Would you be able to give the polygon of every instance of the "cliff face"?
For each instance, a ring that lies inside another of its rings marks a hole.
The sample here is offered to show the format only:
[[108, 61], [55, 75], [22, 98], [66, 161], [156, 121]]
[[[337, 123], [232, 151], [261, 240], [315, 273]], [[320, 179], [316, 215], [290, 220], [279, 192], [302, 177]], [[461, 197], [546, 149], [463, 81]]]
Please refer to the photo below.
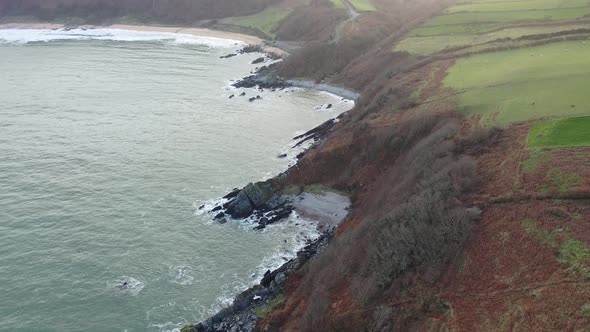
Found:
[[123, 16], [131, 16], [169, 23], [186, 24], [205, 19], [216, 19], [225, 17], [249, 15], [260, 11], [270, 5], [278, 3], [278, 0], [245, 0], [241, 1], [225, 0], [124, 0], [117, 1], [109, 0], [24, 0], [20, 1], [2, 0], [0, 4], [0, 16], [17, 15], [32, 15], [44, 20], [68, 17], [76, 17], [93, 21], [94, 23]]

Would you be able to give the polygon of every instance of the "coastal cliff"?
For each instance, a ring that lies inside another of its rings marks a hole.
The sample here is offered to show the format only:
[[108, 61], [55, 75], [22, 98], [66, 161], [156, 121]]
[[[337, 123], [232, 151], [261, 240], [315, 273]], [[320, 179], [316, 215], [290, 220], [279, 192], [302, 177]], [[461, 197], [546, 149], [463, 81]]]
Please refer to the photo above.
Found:
[[[347, 87], [360, 93], [355, 108], [311, 134], [316, 141], [290, 170], [265, 184], [253, 184], [228, 196], [228, 203], [214, 212], [242, 219], [255, 213], [260, 226], [296, 207], [291, 203], [277, 199], [294, 187], [298, 196], [309, 186], [342, 193], [351, 199], [351, 210], [344, 220], [276, 271], [269, 271], [261, 283], [238, 296], [233, 305], [207, 320], [184, 327], [181, 331], [385, 331], [420, 330], [573, 330], [586, 328], [590, 323], [587, 282], [590, 269], [588, 222], [590, 218], [590, 139], [582, 134], [588, 131], [587, 93], [580, 89], [590, 76], [586, 56], [590, 28], [585, 7], [517, 9], [503, 3], [500, 10], [512, 13], [499, 15], [487, 5], [469, 1], [452, 6], [444, 1], [373, 1], [358, 10], [352, 1], [311, 1], [320, 14], [304, 16], [301, 8], [291, 8], [270, 30], [257, 23], [247, 25], [290, 51], [290, 55], [268, 71], [287, 82], [303, 78], [319, 83]], [[310, 39], [311, 30], [295, 28], [328, 16], [331, 20]], [[237, 27], [244, 21], [232, 19]]]

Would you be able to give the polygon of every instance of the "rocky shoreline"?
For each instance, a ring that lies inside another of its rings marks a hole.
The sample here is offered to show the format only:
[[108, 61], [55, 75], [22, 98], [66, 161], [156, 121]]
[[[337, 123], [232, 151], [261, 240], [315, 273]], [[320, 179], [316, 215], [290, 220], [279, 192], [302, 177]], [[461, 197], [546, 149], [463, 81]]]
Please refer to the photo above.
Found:
[[[258, 321], [261, 312], [269, 311], [284, 300], [285, 284], [289, 274], [303, 267], [305, 263], [324, 250], [335, 233], [336, 226], [345, 219], [349, 211], [350, 201], [347, 196], [332, 192], [309, 193], [304, 186], [292, 186], [285, 183], [290, 169], [272, 179], [255, 183], [250, 183], [241, 189], [234, 189], [223, 197], [223, 201], [208, 211], [217, 222], [226, 223], [228, 218], [253, 221], [256, 225], [254, 230], [261, 230], [270, 225], [288, 218], [295, 211], [300, 215], [317, 221], [317, 229], [321, 234], [316, 240], [308, 240], [304, 248], [297, 252], [297, 256], [273, 271], [268, 270], [258, 284], [249, 288], [236, 296], [232, 304], [206, 320], [197, 324], [184, 326], [181, 332], [242, 332], [259, 330]], [[310, 139], [316, 142], [322, 139], [332, 130], [335, 120], [330, 120], [294, 139], [299, 141], [295, 147]], [[206, 209], [203, 204], [199, 209]]]
[[[232, 84], [234, 88], [248, 88], [269, 89], [273, 91], [285, 89], [291, 87], [310, 89], [331, 93], [344, 99], [356, 101], [360, 96], [360, 94], [352, 90], [324, 83], [320, 83], [308, 80], [286, 80], [276, 75], [274, 69], [275, 63], [257, 68], [253, 74], [245, 77]], [[219, 58], [225, 59], [234, 57], [240, 54], [257, 53], [261, 53], [265, 55], [254, 60], [251, 64], [263, 64], [267, 59], [274, 60], [282, 59], [282, 55], [275, 52], [268, 51], [263, 45], [248, 45], [234, 53], [230, 53]]]
[[[271, 224], [288, 218], [294, 210], [302, 215], [317, 219], [318, 223], [317, 227], [321, 234], [316, 240], [308, 240], [304, 248], [298, 251], [296, 258], [289, 260], [277, 269], [272, 271], [268, 270], [258, 284], [245, 290], [236, 297], [231, 305], [204, 321], [193, 325], [188, 325], [182, 328], [181, 332], [242, 332], [259, 330], [258, 322], [261, 312], [269, 311], [284, 300], [285, 283], [290, 273], [303, 267], [305, 263], [324, 250], [335, 233], [336, 227], [348, 214], [350, 203], [348, 197], [335, 193], [324, 193], [311, 194], [306, 192], [304, 187], [283, 186], [282, 182], [286, 176], [285, 172], [275, 178], [267, 181], [249, 184], [242, 189], [235, 189], [223, 198], [227, 201], [211, 209], [209, 213], [216, 213], [214, 219], [222, 223], [226, 222], [227, 218], [255, 220], [258, 225], [253, 229], [260, 230]], [[336, 209], [326, 208], [326, 202], [331, 206]]]
[[[290, 169], [269, 180], [251, 183], [240, 189], [236, 188], [224, 196], [222, 201], [207, 212], [212, 215], [213, 219], [223, 225], [230, 218], [236, 220], [247, 220], [255, 224], [254, 229], [260, 231], [270, 225], [288, 218], [295, 211], [300, 215], [317, 221], [317, 228], [321, 235], [315, 240], [308, 240], [305, 247], [298, 252], [296, 258], [289, 260], [274, 271], [267, 271], [259, 283], [236, 296], [231, 306], [227, 307], [203, 322], [184, 326], [181, 331], [188, 332], [254, 331], [259, 329], [258, 322], [261, 311], [269, 311], [284, 300], [285, 284], [289, 273], [299, 269], [308, 261], [324, 250], [335, 233], [336, 226], [345, 218], [349, 211], [350, 201], [348, 197], [337, 193], [307, 193], [304, 186], [296, 187], [285, 183]], [[359, 95], [352, 91], [324, 84], [313, 84], [309, 81], [285, 81], [273, 73], [273, 64], [256, 69], [255, 73], [232, 84], [235, 88], [250, 88], [280, 90], [291, 87], [309, 88], [329, 92], [346, 99], [355, 100]], [[308, 141], [313, 143], [296, 157], [300, 160], [310, 148], [312, 149], [333, 130], [342, 115], [337, 118], [329, 120], [299, 136], [293, 138], [296, 142], [292, 148], [298, 148]], [[274, 59], [274, 55], [264, 52], [262, 46], [249, 46], [221, 58], [229, 58], [246, 53], [265, 53], [267, 58]], [[265, 58], [256, 58], [255, 64], [264, 62]], [[199, 209], [206, 209], [203, 204]]]
[[259, 313], [271, 309], [276, 305], [282, 303], [287, 275], [291, 272], [300, 269], [305, 263], [324, 250], [328, 245], [330, 240], [334, 235], [334, 229], [323, 233], [318, 239], [311, 241], [301, 250], [297, 253], [297, 257], [290, 260], [274, 271], [267, 271], [259, 284], [249, 288], [236, 297], [232, 305], [222, 310], [213, 316], [204, 321], [197, 324], [184, 326], [180, 332], [237, 332], [254, 331], [260, 328], [258, 324]]

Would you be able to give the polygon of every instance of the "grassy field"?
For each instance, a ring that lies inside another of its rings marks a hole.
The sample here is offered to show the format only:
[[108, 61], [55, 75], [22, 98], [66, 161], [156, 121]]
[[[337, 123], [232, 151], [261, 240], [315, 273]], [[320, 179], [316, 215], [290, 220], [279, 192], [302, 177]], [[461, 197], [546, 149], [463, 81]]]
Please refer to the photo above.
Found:
[[357, 11], [362, 12], [375, 11], [376, 9], [372, 3], [368, 0], [349, 0], [352, 5]]
[[590, 146], [590, 117], [575, 117], [562, 119], [546, 121], [533, 126], [530, 131], [528, 143], [528, 147], [567, 147]]
[[527, 1], [497, 2], [485, 2], [466, 4], [451, 7], [447, 13], [470, 12], [479, 12], [502, 11], [541, 10], [563, 8], [567, 8], [588, 6], [588, 0], [531, 0]]
[[426, 36], [449, 35], [453, 35], [470, 34], [481, 33], [491, 31], [502, 27], [502, 25], [497, 23], [472, 23], [474, 24], [454, 25], [432, 26], [422, 26], [412, 30], [409, 34], [410, 37], [415, 36]]
[[529, 21], [544, 21], [571, 20], [583, 17], [590, 14], [590, 7], [582, 8], [569, 8], [545, 10], [508, 11], [504, 12], [477, 12], [461, 13], [439, 16], [432, 19], [424, 24], [426, 26], [433, 26], [457, 24], [479, 23], [484, 22], [490, 23], [494, 22], [499, 23], [507, 23]]
[[290, 14], [294, 8], [292, 7], [271, 7], [259, 13], [248, 16], [227, 18], [220, 21], [219, 23], [240, 26], [261, 31], [263, 33], [271, 39], [275, 39], [275, 30], [278, 26], [280, 22]]
[[423, 55], [429, 55], [443, 50], [447, 48], [476, 45], [506, 38], [516, 39], [520, 37], [545, 34], [582, 29], [590, 29], [590, 23], [586, 24], [550, 25], [546, 26], [518, 27], [503, 29], [486, 33], [479, 33], [475, 34], [431, 36], [421, 37], [409, 37], [400, 42], [395, 49], [397, 51], [405, 51], [411, 53]]
[[511, 24], [531, 22], [538, 22], [572, 20], [577, 20], [590, 15], [590, 0], [522, 0], [518, 1], [494, 0], [473, 0], [459, 3], [447, 9], [447, 14], [435, 17], [411, 32], [409, 36], [423, 36], [469, 34], [488, 32]]
[[343, 4], [343, 0], [331, 0], [331, 1], [334, 5], [337, 8], [342, 9], [346, 9], [346, 7], [344, 3]]
[[587, 87], [590, 82], [590, 42], [562, 42], [542, 46], [478, 55], [460, 59], [451, 67], [443, 84], [462, 93], [457, 96], [460, 110], [467, 113], [481, 114], [482, 124], [505, 126], [513, 122], [537, 118], [555, 116], [565, 117], [587, 115], [590, 111], [584, 107], [590, 103], [590, 95], [587, 91]]

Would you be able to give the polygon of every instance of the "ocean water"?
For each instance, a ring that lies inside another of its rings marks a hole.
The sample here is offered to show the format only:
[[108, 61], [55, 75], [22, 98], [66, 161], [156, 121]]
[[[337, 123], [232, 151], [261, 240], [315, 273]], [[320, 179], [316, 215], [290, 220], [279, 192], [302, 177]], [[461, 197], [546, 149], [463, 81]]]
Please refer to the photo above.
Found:
[[[258, 281], [267, 269], [276, 267], [294, 254], [307, 238], [318, 236], [311, 222], [294, 217], [257, 233], [243, 220], [220, 225], [196, 207], [212, 202], [233, 188], [274, 175], [286, 169], [298, 151], [291, 150], [292, 137], [352, 107], [352, 103], [322, 92], [297, 89], [278, 92], [230, 89], [229, 84], [255, 68], [249, 62], [261, 55], [253, 54], [226, 59], [218, 58], [241, 47], [234, 41], [180, 35], [100, 29], [83, 31], [19, 30], [0, 30], [0, 331], [170, 331], [188, 322], [200, 321], [229, 303], [235, 294]], [[247, 98], [259, 94], [263, 99], [248, 103]], [[279, 153], [289, 153], [286, 159], [276, 158]], [[130, 287], [122, 289], [117, 286], [126, 281]], [[320, 106], [330, 103], [335, 105], [330, 110]], [[238, 96], [244, 90], [248, 97]]]

